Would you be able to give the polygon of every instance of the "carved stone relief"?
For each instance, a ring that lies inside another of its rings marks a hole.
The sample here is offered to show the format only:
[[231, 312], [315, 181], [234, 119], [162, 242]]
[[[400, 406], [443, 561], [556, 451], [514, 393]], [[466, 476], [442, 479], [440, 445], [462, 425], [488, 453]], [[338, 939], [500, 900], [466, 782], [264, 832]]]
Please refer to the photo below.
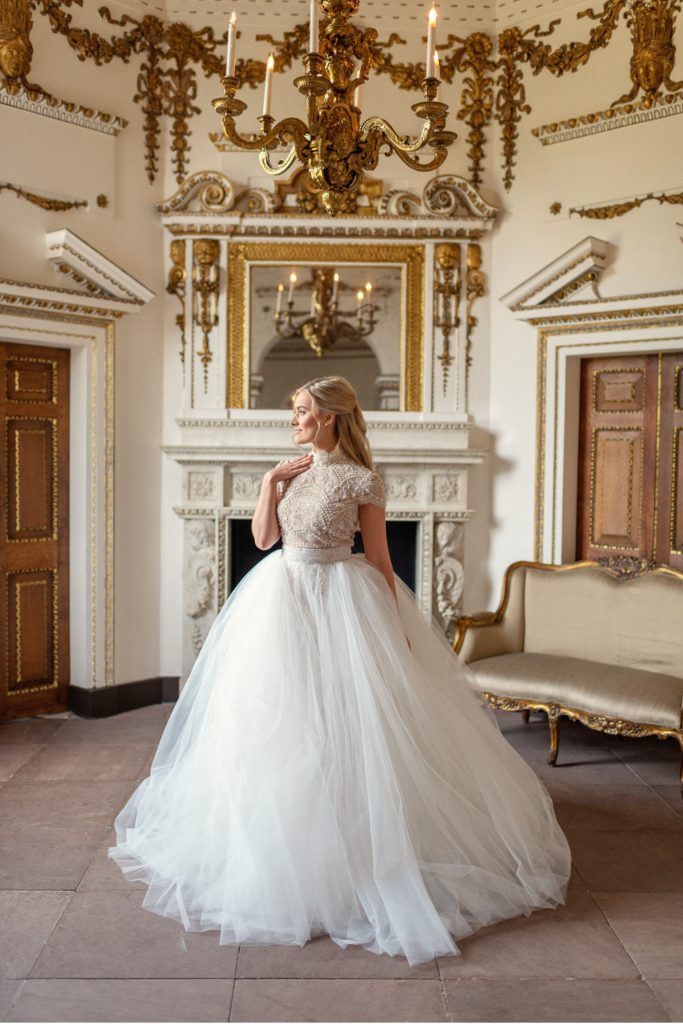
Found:
[[191, 650], [195, 658], [198, 655], [215, 614], [216, 546], [215, 527], [212, 519], [188, 519], [185, 524], [185, 559], [184, 578], [185, 612], [190, 621], [189, 625]]
[[465, 580], [463, 564], [464, 528], [462, 523], [442, 519], [435, 522], [434, 551], [434, 570], [433, 581], [435, 610], [448, 637], [452, 639], [454, 622], [459, 610], [459, 602], [463, 593]]

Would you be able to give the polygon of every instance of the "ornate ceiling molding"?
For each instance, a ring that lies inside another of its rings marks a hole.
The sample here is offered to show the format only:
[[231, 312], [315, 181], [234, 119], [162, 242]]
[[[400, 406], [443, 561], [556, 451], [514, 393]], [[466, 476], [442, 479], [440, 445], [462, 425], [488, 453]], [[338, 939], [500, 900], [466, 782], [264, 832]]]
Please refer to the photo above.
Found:
[[683, 96], [670, 94], [655, 97], [651, 104], [643, 101], [612, 107], [605, 110], [543, 125], [533, 129], [530, 133], [545, 146], [552, 145], [591, 135], [683, 113]]
[[116, 136], [128, 125], [128, 121], [120, 117], [105, 113], [54, 97], [37, 90], [18, 85], [12, 86], [0, 79], [0, 104], [61, 121], [104, 134]]
[[70, 274], [77, 283], [82, 283], [90, 295], [113, 300], [120, 304], [137, 308], [150, 301], [154, 296], [153, 292], [77, 235], [67, 229], [47, 233], [46, 238], [48, 259], [62, 272]]
[[562, 304], [571, 296], [588, 287], [599, 300], [597, 286], [601, 275], [608, 262], [613, 248], [607, 242], [588, 236], [519, 285], [501, 297], [502, 302], [522, 319], [528, 319], [526, 313], [548, 305]]

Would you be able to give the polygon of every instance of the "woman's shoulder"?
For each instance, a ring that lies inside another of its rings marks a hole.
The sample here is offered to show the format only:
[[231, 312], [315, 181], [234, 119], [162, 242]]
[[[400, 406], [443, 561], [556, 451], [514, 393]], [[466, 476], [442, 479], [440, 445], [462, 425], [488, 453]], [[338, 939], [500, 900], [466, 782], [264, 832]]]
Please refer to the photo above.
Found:
[[384, 482], [380, 474], [374, 470], [357, 463], [353, 463], [354, 491], [359, 504], [376, 504], [384, 507], [386, 503], [386, 492]]

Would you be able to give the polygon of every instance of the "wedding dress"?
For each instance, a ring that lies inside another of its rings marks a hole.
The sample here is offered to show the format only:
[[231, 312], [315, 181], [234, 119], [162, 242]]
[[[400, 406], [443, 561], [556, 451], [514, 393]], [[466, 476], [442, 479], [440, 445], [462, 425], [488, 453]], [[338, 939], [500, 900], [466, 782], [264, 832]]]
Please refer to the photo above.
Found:
[[188, 931], [218, 929], [220, 944], [303, 944], [313, 935], [325, 933], [342, 947], [356, 943], [375, 953], [405, 956], [411, 965], [459, 951], [455, 941], [497, 921], [563, 903], [570, 869], [569, 850], [544, 786], [499, 732], [495, 719], [472, 688], [469, 674], [437, 627], [425, 620], [411, 591], [397, 578], [398, 607], [383, 575], [361, 555], [350, 555], [360, 504], [385, 504], [382, 479], [336, 450], [315, 453], [312, 467], [282, 487], [278, 513], [284, 547], [265, 557], [240, 583], [218, 614], [163, 732], [150, 772], [115, 819], [117, 844], [108, 851], [127, 877], [148, 884], [142, 907], [181, 922]]

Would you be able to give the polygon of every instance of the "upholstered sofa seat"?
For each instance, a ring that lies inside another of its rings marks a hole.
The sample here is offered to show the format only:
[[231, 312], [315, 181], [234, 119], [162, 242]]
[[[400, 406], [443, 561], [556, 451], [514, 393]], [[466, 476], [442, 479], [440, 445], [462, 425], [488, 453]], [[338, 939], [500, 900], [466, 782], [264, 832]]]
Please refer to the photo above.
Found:
[[[562, 566], [517, 562], [506, 571], [501, 602], [496, 612], [460, 618], [456, 622], [454, 648], [471, 668], [477, 684], [493, 707], [511, 711], [545, 710], [550, 728], [549, 763], [557, 763], [560, 717], [569, 717], [597, 730], [636, 737], [651, 735], [677, 740], [683, 754], [683, 573], [668, 567], [622, 559], [612, 563], [583, 562]], [[683, 788], [683, 757], [680, 776]]]
[[620, 718], [627, 708], [632, 719], [676, 730], [680, 727], [683, 683], [680, 678], [667, 675], [564, 656], [521, 652], [479, 660], [474, 665], [478, 686], [488, 692], [552, 704], [580, 707], [591, 714]]

